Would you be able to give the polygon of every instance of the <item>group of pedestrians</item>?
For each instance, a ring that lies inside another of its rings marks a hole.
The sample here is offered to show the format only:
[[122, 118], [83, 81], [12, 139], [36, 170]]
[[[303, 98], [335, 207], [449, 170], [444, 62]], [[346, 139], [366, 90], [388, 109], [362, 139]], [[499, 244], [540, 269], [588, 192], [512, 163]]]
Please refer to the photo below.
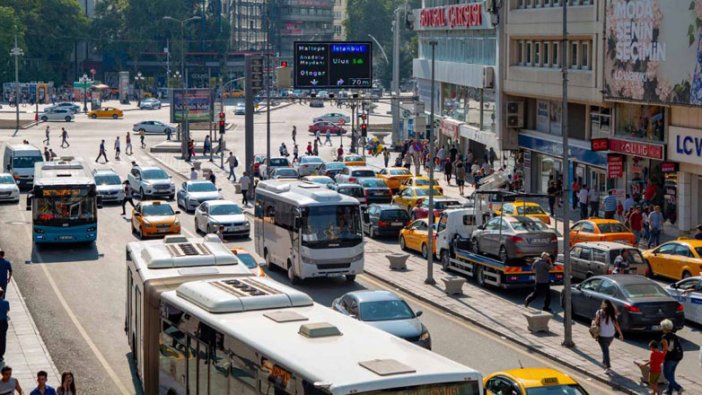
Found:
[[[37, 386], [28, 395], [75, 395], [77, 394], [74, 376], [72, 372], [63, 372], [60, 386], [56, 389], [47, 384], [48, 379], [48, 375], [46, 371], [40, 370], [36, 376]], [[16, 394], [23, 395], [24, 393], [17, 379], [12, 376], [13, 369], [8, 366], [4, 366], [0, 371], [0, 395], [14, 395]]]
[[[99, 147], [99, 152], [95, 161], [97, 164], [102, 157], [105, 163], [109, 162], [107, 155], [107, 150], [106, 143], [105, 139], [101, 139]], [[122, 144], [119, 136], [117, 136], [113, 144], [114, 153], [115, 153], [114, 160], [121, 160], [121, 148]], [[133, 155], [133, 149], [131, 137], [131, 133], [127, 131], [125, 141], [125, 155]], [[142, 137], [142, 146], [143, 144], [143, 135]]]

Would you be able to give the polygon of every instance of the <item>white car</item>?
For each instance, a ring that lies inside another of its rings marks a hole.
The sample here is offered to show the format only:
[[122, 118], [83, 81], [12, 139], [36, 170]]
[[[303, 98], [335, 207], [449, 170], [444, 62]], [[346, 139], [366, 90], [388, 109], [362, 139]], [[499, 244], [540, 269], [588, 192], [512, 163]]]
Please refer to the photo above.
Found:
[[339, 124], [339, 120], [343, 120], [344, 124], [350, 124], [351, 120], [350, 116], [340, 113], [328, 113], [318, 117], [313, 118], [313, 123], [322, 122], [322, 121], [329, 122], [336, 124]]
[[150, 110], [161, 109], [162, 104], [161, 101], [155, 98], [146, 98], [148, 99], [141, 100], [140, 107], [140, 109], [148, 109]]
[[187, 212], [194, 211], [202, 202], [223, 199], [219, 189], [211, 182], [206, 180], [190, 180], [182, 183], [176, 199], [178, 207], [182, 208]]
[[694, 277], [689, 277], [669, 285], [665, 288], [666, 292], [683, 305], [685, 318], [686, 319], [697, 324], [702, 325], [702, 276], [696, 276]]
[[285, 157], [271, 157], [270, 160], [270, 166], [267, 159], [262, 162], [259, 167], [259, 172], [261, 179], [268, 179], [273, 171], [278, 168], [290, 168], [291, 166], [289, 160]]
[[20, 191], [16, 181], [11, 174], [7, 173], [0, 173], [0, 201], [6, 201], [19, 202], [20, 196]]
[[247, 220], [240, 206], [233, 202], [228, 200], [211, 200], [202, 203], [196, 209], [194, 215], [195, 230], [199, 232], [216, 233], [218, 226], [224, 226], [224, 236], [236, 236], [249, 237], [251, 225]]
[[269, 178], [272, 179], [299, 179], [299, 174], [297, 170], [293, 168], [274, 168]]
[[49, 112], [53, 111], [57, 109], [67, 109], [74, 113], [74, 114], [80, 112], [81, 112], [82, 108], [78, 105], [70, 102], [61, 102], [53, 105], [49, 106], [44, 109], [45, 112]]
[[245, 104], [243, 103], [239, 103], [235, 106], [234, 113], [236, 115], [245, 115], [245, 109], [246, 111]]
[[121, 180], [117, 173], [110, 169], [96, 169], [92, 172], [95, 182], [97, 195], [102, 198], [102, 202], [121, 202], [124, 198], [124, 188]]
[[134, 124], [132, 130], [135, 132], [140, 132], [143, 130], [145, 134], [167, 134], [170, 129], [170, 133], [175, 133], [176, 129], [174, 126], [168, 125], [158, 121], [143, 121], [139, 123]]
[[166, 196], [170, 201], [175, 197], [175, 186], [170, 177], [164, 170], [158, 167], [146, 167], [134, 166], [131, 170], [128, 176], [128, 181], [133, 190], [138, 193], [142, 200], [149, 196], [154, 197], [161, 197]]
[[315, 174], [324, 163], [321, 158], [317, 156], [313, 156], [303, 155], [296, 164], [297, 171], [301, 177], [310, 175]]
[[65, 108], [56, 108], [51, 111], [46, 112], [46, 111], [39, 114], [38, 119], [44, 122], [55, 121], [61, 121], [70, 122], [74, 120], [75, 116], [73, 112], [69, 109]]

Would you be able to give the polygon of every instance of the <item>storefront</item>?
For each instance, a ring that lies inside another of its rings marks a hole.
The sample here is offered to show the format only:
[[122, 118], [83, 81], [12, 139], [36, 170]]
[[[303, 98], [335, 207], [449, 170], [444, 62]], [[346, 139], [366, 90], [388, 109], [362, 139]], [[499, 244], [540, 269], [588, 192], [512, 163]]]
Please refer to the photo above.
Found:
[[441, 119], [439, 126], [439, 138], [438, 143], [440, 147], [444, 147], [449, 148], [456, 143], [458, 152], [464, 152], [463, 147], [459, 138], [459, 133], [461, 122], [454, 120], [450, 118]]
[[[702, 222], [702, 202], [700, 198], [702, 191], [702, 129], [698, 129], [670, 126], [668, 132], [668, 162], [663, 163], [663, 170], [666, 175], [666, 200], [671, 202], [675, 199], [677, 215], [677, 228], [681, 231], [689, 231]], [[676, 187], [674, 196], [669, 190], [674, 181]]]
[[[609, 152], [622, 157], [623, 174], [619, 177], [613, 178], [614, 181], [612, 187], [620, 191], [622, 195], [629, 194], [638, 202], [642, 203], [663, 205], [665, 192], [665, 176], [662, 171], [662, 164], [664, 160], [665, 145], [609, 138]], [[655, 186], [655, 194], [651, 200], [644, 202], [644, 194], [649, 182]]]

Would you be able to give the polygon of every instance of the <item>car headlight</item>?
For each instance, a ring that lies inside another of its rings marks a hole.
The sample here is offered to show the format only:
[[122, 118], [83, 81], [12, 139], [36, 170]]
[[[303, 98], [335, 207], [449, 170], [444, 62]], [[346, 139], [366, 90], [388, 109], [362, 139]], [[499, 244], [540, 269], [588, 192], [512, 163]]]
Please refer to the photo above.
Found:
[[430, 334], [428, 330], [424, 327], [423, 326], [423, 331], [419, 338], [420, 341], [426, 341], [430, 339]]
[[250, 226], [250, 224], [248, 221], [244, 223], [244, 226], [247, 228], [251, 227]]
[[152, 223], [146, 220], [143, 220], [143, 225], [147, 227], [151, 227], [153, 226]]
[[180, 224], [180, 223], [179, 219], [175, 219], [173, 223], [174, 226], [179, 226]]

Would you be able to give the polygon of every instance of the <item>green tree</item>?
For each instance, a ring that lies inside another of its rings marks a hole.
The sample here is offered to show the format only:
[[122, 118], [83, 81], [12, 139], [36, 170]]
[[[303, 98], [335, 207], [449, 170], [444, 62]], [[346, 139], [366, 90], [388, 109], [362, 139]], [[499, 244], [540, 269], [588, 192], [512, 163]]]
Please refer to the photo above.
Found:
[[9, 53], [14, 46], [15, 33], [17, 34], [19, 47], [24, 47], [24, 26], [21, 22], [14, 9], [9, 7], [0, 6], [0, 26], [5, 27], [0, 30], [0, 81], [14, 81], [14, 59]]

